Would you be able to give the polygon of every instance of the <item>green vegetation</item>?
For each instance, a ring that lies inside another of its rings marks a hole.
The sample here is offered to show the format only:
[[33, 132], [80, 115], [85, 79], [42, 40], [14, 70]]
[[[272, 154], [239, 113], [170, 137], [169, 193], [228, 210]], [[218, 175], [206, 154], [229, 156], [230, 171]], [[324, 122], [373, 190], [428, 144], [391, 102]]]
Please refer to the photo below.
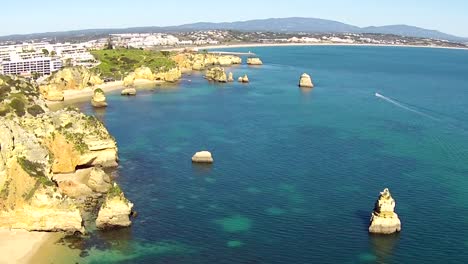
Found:
[[23, 195], [23, 199], [27, 200], [31, 199], [34, 195], [34, 194], [40, 186], [46, 187], [47, 186], [55, 186], [55, 183], [48, 178], [43, 169], [43, 165], [40, 163], [38, 163], [30, 161], [23, 157], [18, 157], [17, 160], [22, 169], [31, 176], [37, 179], [35, 184], [33, 188]]
[[25, 103], [19, 99], [17, 98], [13, 98], [10, 103], [10, 107], [13, 108], [16, 114], [21, 117], [22, 116], [24, 116], [26, 112], [25, 111]]
[[96, 88], [94, 91], [95, 94], [98, 93], [104, 94], [104, 91], [100, 88]]
[[65, 138], [68, 142], [73, 144], [75, 149], [80, 153], [82, 154], [88, 151], [89, 150], [88, 146], [84, 141], [84, 134], [82, 133], [73, 133], [66, 131], [67, 126], [71, 123], [67, 124], [65, 128], [59, 128], [58, 131], [62, 134], [63, 134]]
[[10, 113], [15, 114], [20, 117], [25, 115], [26, 111], [30, 114], [35, 116], [45, 111], [39, 106], [35, 105], [35, 101], [39, 95], [39, 93], [35, 87], [25, 79], [18, 78], [14, 78], [7, 76], [0, 76], [0, 116], [5, 116]]
[[3, 188], [0, 193], [0, 199], [5, 200], [6, 200], [9, 194], [9, 185], [10, 185], [12, 180], [10, 179], [8, 179], [4, 184]]
[[41, 114], [45, 113], [45, 111], [38, 105], [34, 105], [30, 107], [27, 110], [27, 112], [33, 116], [34, 117], [35, 117]]
[[108, 194], [108, 198], [111, 198], [119, 196], [123, 193], [120, 187], [116, 184], [114, 184], [109, 190], [107, 196]]
[[97, 71], [104, 77], [120, 78], [135, 70], [137, 68], [144, 66], [149, 67], [153, 72], [165, 71], [175, 67], [176, 63], [170, 59], [168, 54], [163, 52], [134, 49], [116, 49], [112, 50], [101, 50], [91, 51], [97, 60], [101, 61], [101, 64], [97, 67]]

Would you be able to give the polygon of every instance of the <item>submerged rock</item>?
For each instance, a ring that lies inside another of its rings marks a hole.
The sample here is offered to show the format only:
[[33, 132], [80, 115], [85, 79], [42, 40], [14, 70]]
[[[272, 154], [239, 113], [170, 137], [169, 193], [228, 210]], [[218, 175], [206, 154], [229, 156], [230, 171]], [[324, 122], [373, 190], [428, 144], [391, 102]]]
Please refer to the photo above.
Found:
[[94, 93], [91, 102], [92, 105], [97, 108], [106, 107], [107, 107], [108, 104], [107, 104], [105, 95], [103, 90], [99, 88], [98, 88], [94, 90]]
[[260, 58], [248, 58], [247, 60], [247, 64], [250, 65], [263, 65], [263, 63]]
[[214, 161], [210, 152], [206, 151], [202, 151], [194, 154], [192, 158], [192, 162], [199, 163], [213, 163]]
[[135, 96], [136, 94], [136, 89], [134, 88], [125, 88], [127, 89], [123, 89], [121, 92], [121, 95], [126, 96]]
[[374, 210], [372, 214], [371, 221], [369, 228], [369, 233], [386, 234], [391, 234], [396, 232], [400, 232], [401, 228], [401, 224], [400, 220], [397, 215], [394, 211], [395, 207], [395, 202], [391, 195], [389, 190], [387, 188], [382, 192], [381, 192], [379, 197], [375, 204]]
[[309, 74], [303, 73], [301, 76], [299, 83], [299, 86], [305, 88], [313, 88], [314, 86], [311, 78]]
[[97, 228], [102, 229], [107, 229], [123, 227], [127, 227], [131, 225], [130, 216], [132, 212], [133, 204], [126, 199], [123, 193], [118, 185], [114, 183], [113, 187], [109, 191], [106, 198], [99, 211], [98, 216], [96, 220], [96, 224]]

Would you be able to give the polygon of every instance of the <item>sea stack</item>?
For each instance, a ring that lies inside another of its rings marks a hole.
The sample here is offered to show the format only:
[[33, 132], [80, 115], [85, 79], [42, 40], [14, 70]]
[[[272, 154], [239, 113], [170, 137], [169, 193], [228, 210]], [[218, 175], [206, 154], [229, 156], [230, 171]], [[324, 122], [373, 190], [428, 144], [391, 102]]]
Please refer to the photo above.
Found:
[[369, 228], [369, 233], [382, 234], [392, 234], [396, 232], [400, 232], [401, 228], [401, 224], [400, 220], [397, 215], [394, 211], [395, 207], [395, 202], [391, 195], [389, 190], [387, 188], [382, 191], [379, 197], [375, 204], [375, 207], [371, 217], [371, 222]]
[[206, 151], [201, 151], [196, 153], [195, 153], [192, 158], [192, 162], [199, 163], [213, 163], [214, 161], [210, 152]]
[[127, 227], [131, 225], [130, 216], [132, 213], [133, 204], [125, 198], [125, 197], [119, 186], [115, 182], [109, 191], [106, 198], [99, 211], [98, 216], [96, 220], [96, 227], [99, 229], [111, 229], [116, 228]]
[[234, 82], [234, 80], [233, 73], [231, 72], [229, 72], [228, 77], [228, 82]]
[[313, 88], [314, 86], [311, 78], [309, 74], [303, 73], [301, 76], [299, 83], [299, 87], [308, 88]]
[[121, 92], [121, 95], [126, 96], [135, 96], [136, 94], [136, 89], [134, 88], [125, 88], [127, 89], [123, 89]]
[[238, 80], [238, 82], [245, 83], [249, 83], [249, 79], [246, 73], [243, 77], [239, 77]]
[[205, 75], [205, 78], [210, 81], [212, 81], [224, 83], [228, 82], [228, 79], [226, 74], [224, 68], [219, 67], [215, 67], [208, 70], [207, 71]]
[[247, 60], [247, 64], [250, 65], [263, 65], [263, 63], [260, 58], [248, 58]]
[[107, 107], [106, 96], [105, 98], [104, 92], [102, 89], [98, 88], [94, 90], [93, 96], [91, 102], [92, 105], [97, 108], [106, 107]]

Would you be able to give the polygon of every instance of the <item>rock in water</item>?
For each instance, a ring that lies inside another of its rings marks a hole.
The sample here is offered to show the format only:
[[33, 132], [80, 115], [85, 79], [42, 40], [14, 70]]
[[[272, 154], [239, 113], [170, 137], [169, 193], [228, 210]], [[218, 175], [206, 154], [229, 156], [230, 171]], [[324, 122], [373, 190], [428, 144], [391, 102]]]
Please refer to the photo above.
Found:
[[195, 153], [193, 157], [192, 158], [192, 162], [201, 163], [213, 163], [214, 161], [210, 152], [206, 151], [203, 151]]
[[92, 98], [91, 103], [94, 107], [99, 108], [103, 107], [107, 107], [106, 96], [105, 98], [104, 92], [102, 89], [98, 88], [94, 90], [94, 93]]
[[374, 210], [372, 214], [369, 230], [370, 233], [383, 234], [391, 234], [396, 232], [400, 232], [401, 228], [401, 224], [400, 220], [397, 215], [394, 211], [395, 207], [395, 202], [387, 188], [382, 192], [381, 192], [379, 197], [375, 204]]
[[261, 58], [248, 58], [247, 60], [247, 64], [250, 65], [263, 65], [263, 62], [259, 59]]
[[234, 80], [233, 73], [231, 72], [229, 72], [228, 78], [228, 82], [234, 82]]
[[136, 94], [136, 89], [134, 88], [125, 88], [127, 89], [123, 89], [121, 92], [121, 95], [126, 96], [135, 96]]
[[97, 228], [102, 229], [107, 229], [123, 227], [127, 227], [131, 225], [130, 216], [132, 211], [133, 205], [131, 202], [126, 199], [123, 193], [118, 185], [114, 183], [113, 187], [109, 191], [105, 200], [99, 211], [98, 216], [96, 220], [96, 224]]
[[227, 76], [224, 69], [225, 68], [215, 67], [211, 69], [209, 69], [206, 73], [205, 78], [211, 81], [226, 83], [228, 80]]
[[314, 86], [311, 78], [309, 74], [303, 73], [301, 77], [299, 82], [299, 86], [301, 87], [308, 88], [313, 88]]
[[245, 83], [249, 83], [249, 79], [246, 73], [243, 77], [239, 77], [238, 80], [238, 82]]

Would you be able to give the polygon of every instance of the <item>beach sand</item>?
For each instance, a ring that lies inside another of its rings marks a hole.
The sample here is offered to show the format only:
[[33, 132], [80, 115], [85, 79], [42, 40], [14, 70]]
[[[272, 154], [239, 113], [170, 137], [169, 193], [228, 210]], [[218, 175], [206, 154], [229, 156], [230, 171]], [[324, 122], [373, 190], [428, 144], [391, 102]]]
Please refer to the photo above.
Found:
[[34, 232], [30, 232], [23, 230], [18, 230], [0, 229], [0, 264], [19, 263], [40, 263], [32, 260], [33, 257], [42, 246], [57, 242], [63, 235], [59, 233]]
[[[80, 101], [87, 98], [92, 98], [94, 89], [101, 88], [105, 92], [109, 92], [118, 90], [122, 90], [125, 88], [123, 82], [124, 81], [115, 81], [92, 87], [88, 87], [81, 90], [64, 90], [64, 101], [47, 101], [47, 105], [50, 106], [59, 105], [65, 102]], [[163, 81], [152, 81], [148, 80], [138, 79], [133, 83], [136, 88], [143, 87], [150, 85], [155, 85], [161, 83], [166, 83]]]

